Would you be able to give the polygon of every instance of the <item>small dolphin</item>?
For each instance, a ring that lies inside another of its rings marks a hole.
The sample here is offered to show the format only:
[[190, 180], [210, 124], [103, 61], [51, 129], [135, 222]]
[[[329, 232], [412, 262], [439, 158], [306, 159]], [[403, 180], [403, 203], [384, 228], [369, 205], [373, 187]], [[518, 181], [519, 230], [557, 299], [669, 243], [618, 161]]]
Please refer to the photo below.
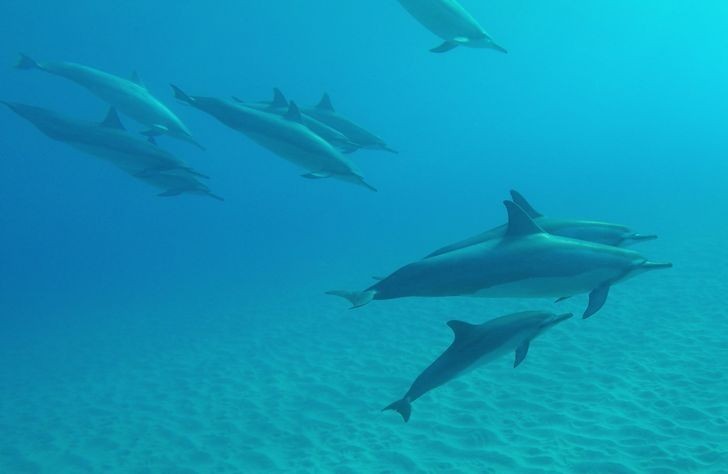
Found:
[[363, 291], [331, 291], [327, 293], [345, 298], [355, 307], [363, 306], [374, 299], [379, 300], [414, 296], [427, 297], [460, 296], [503, 297], [548, 297], [563, 298], [589, 292], [589, 304], [582, 317], [588, 318], [599, 310], [605, 302], [611, 286], [646, 271], [672, 267], [671, 263], [652, 263], [632, 250], [547, 234], [523, 209], [511, 201], [504, 201], [509, 216], [508, 226], [502, 238], [495, 239], [406, 265]]
[[410, 419], [412, 403], [426, 393], [454, 379], [511, 351], [515, 351], [514, 368], [521, 364], [527, 355], [531, 341], [547, 330], [572, 317], [570, 313], [559, 315], [546, 312], [530, 311], [499, 317], [482, 324], [476, 325], [461, 321], [453, 320], [446, 323], [454, 332], [454, 341], [436, 360], [417, 377], [403, 398], [385, 407], [382, 411], [391, 410], [399, 412], [406, 423]]
[[325, 93], [319, 103], [314, 107], [303, 109], [304, 113], [337, 130], [346, 136], [351, 142], [364, 149], [381, 150], [397, 154], [397, 151], [389, 147], [382, 139], [346, 118], [336, 113], [331, 101], [329, 95]]
[[67, 62], [60, 62], [38, 63], [26, 55], [21, 54], [21, 58], [15, 67], [22, 70], [37, 69], [68, 79], [83, 87], [124, 114], [151, 128], [143, 134], [150, 136], [168, 135], [190, 143], [204, 150], [204, 148], [192, 138], [191, 133], [181, 120], [168, 108], [151, 94], [143, 84], [135, 72], [131, 80], [126, 79], [83, 65]]
[[210, 192], [206, 186], [197, 179], [208, 177], [196, 171], [180, 160], [155, 145], [152, 138], [147, 140], [128, 132], [124, 129], [114, 108], [110, 108], [105, 120], [100, 123], [87, 122], [68, 118], [49, 110], [24, 104], [1, 101], [17, 114], [30, 122], [51, 139], [65, 143], [83, 152], [110, 162], [134, 177], [160, 188], [165, 192], [204, 194], [217, 199], [222, 199]]
[[[634, 233], [628, 227], [621, 225], [595, 221], [559, 219], [545, 217], [534, 209], [518, 191], [512, 190], [511, 194], [513, 201], [517, 204], [543, 229], [547, 232], [555, 235], [615, 246], [624, 246], [648, 240], [656, 239], [657, 235], [649, 235]], [[489, 240], [502, 238], [508, 228], [505, 224], [495, 228], [438, 249], [428, 255], [428, 258], [481, 243]]]
[[367, 183], [352, 163], [329, 143], [305, 126], [300, 112], [296, 104], [291, 100], [287, 114], [283, 117], [269, 113], [231, 101], [211, 97], [189, 96], [176, 86], [172, 85], [175, 97], [212, 116], [229, 127], [246, 135], [254, 141], [279, 156], [309, 171], [302, 176], [309, 179], [334, 178], [353, 183], [374, 191], [377, 190]]
[[[349, 140], [343, 133], [304, 113], [301, 114], [303, 124], [312, 131], [344, 153], [350, 153], [362, 147], [357, 144]], [[285, 116], [288, 112], [290, 105], [284, 94], [278, 88], [274, 88], [274, 96], [272, 101], [247, 102], [234, 97], [235, 101], [252, 108], [272, 113], [281, 116]]]
[[442, 44], [430, 50], [431, 52], [440, 53], [449, 51], [459, 46], [494, 49], [507, 54], [507, 50], [496, 44], [486, 32], [471, 15], [455, 0], [399, 0], [400, 4], [416, 19], [430, 31], [444, 40]]

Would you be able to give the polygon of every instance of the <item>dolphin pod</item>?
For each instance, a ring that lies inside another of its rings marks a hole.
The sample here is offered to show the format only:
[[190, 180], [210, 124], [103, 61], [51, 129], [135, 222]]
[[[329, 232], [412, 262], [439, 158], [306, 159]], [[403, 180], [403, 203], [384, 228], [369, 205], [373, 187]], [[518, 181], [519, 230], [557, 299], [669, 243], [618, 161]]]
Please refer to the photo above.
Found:
[[498, 297], [543, 297], [564, 298], [585, 293], [589, 293], [589, 303], [583, 314], [585, 319], [596, 313], [604, 304], [612, 286], [644, 272], [671, 267], [671, 263], [657, 263], [649, 261], [636, 252], [628, 249], [548, 234], [519, 206], [512, 201], [504, 201], [508, 216], [508, 223], [502, 237], [497, 238], [408, 264], [363, 291], [349, 291], [335, 290], [327, 293], [348, 299], [354, 309], [372, 301], [415, 296], [424, 297], [465, 296]]
[[519, 366], [524, 360], [529, 350], [530, 344], [535, 338], [556, 325], [571, 318], [571, 313], [558, 315], [546, 312], [529, 311], [498, 317], [480, 325], [476, 325], [461, 321], [453, 320], [446, 323], [453, 331], [454, 339], [451, 345], [417, 377], [403, 398], [394, 402], [383, 409], [397, 411], [406, 423], [410, 419], [412, 403], [426, 393], [453, 380], [458, 377], [509, 352], [515, 351], [514, 368]]
[[[534, 209], [518, 191], [511, 190], [512, 200], [522, 208], [542, 229], [550, 234], [614, 246], [624, 246], [657, 238], [657, 236], [634, 233], [627, 226], [596, 221], [560, 219], [545, 217]], [[502, 238], [508, 228], [505, 224], [455, 243], [439, 248], [425, 257], [430, 258], [491, 240]]]
[[149, 92], [135, 72], [131, 79], [126, 79], [86, 66], [69, 62], [57, 62], [39, 63], [26, 55], [22, 55], [15, 68], [24, 70], [38, 69], [60, 77], [66, 78], [83, 87], [124, 114], [149, 127], [144, 133], [149, 136], [168, 135], [186, 141], [204, 149], [201, 145], [194, 140], [189, 130], [175, 114]]
[[436, 53], [441, 53], [449, 51], [459, 46], [475, 48], [493, 49], [507, 54], [507, 50], [497, 44], [493, 40], [467, 10], [462, 7], [456, 0], [399, 0], [400, 4], [418, 21], [433, 33], [444, 40], [442, 44], [429, 51]]
[[303, 177], [311, 179], [333, 178], [352, 183], [376, 192], [374, 187], [367, 183], [353, 164], [329, 143], [305, 126], [300, 111], [294, 102], [290, 102], [288, 111], [283, 117], [232, 101], [211, 97], [189, 96], [177, 86], [171, 85], [176, 98], [212, 116], [229, 127], [246, 135], [252, 140], [277, 155], [307, 170]]
[[114, 108], [110, 109], [104, 121], [100, 123], [86, 122], [65, 117], [49, 110], [28, 105], [2, 101], [5, 105], [18, 115], [30, 122], [43, 133], [52, 139], [65, 143], [85, 153], [95, 156], [111, 163], [132, 176], [162, 190], [159, 196], [174, 196], [185, 193], [205, 195], [220, 200], [199, 178], [208, 178], [152, 143], [154, 138], [144, 139], [125, 130]]

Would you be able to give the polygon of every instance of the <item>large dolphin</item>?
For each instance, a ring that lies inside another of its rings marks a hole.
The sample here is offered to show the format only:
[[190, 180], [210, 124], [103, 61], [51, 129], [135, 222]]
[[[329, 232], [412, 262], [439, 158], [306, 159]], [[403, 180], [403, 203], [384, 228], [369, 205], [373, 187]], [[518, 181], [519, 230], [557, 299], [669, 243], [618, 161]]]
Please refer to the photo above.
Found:
[[311, 179], [317, 179], [330, 177], [353, 183], [375, 191], [377, 190], [367, 183], [353, 164], [339, 151], [304, 125], [299, 109], [294, 102], [290, 102], [289, 109], [285, 117], [269, 113], [231, 101], [212, 97], [190, 96], [176, 86], [172, 85], [176, 98], [214, 117], [225, 125], [246, 135], [260, 145], [270, 150], [279, 156], [307, 170], [303, 177]]
[[402, 416], [405, 422], [409, 420], [411, 413], [411, 403], [426, 393], [458, 377], [511, 351], [515, 351], [514, 368], [521, 364], [527, 355], [531, 341], [552, 327], [572, 317], [570, 313], [559, 315], [546, 312], [530, 311], [499, 317], [482, 324], [476, 325], [461, 321], [453, 320], [447, 323], [454, 333], [454, 341], [438, 358], [417, 377], [403, 398], [387, 406], [384, 410], [395, 410]]
[[597, 312], [605, 303], [611, 286], [646, 271], [671, 267], [671, 263], [653, 263], [632, 250], [548, 234], [516, 204], [511, 201], [504, 201], [508, 214], [508, 226], [503, 237], [430, 258], [424, 259], [405, 266], [363, 291], [331, 291], [327, 293], [348, 299], [354, 307], [362, 306], [374, 299], [379, 300], [415, 296], [426, 297], [459, 296], [507, 297], [552, 297], [563, 298], [589, 292], [589, 304], [582, 317], [587, 318]]
[[17, 114], [30, 122], [51, 139], [65, 143], [83, 152], [108, 161], [129, 174], [162, 190], [161, 196], [170, 196], [185, 193], [200, 194], [222, 200], [211, 192], [199, 179], [208, 177], [196, 171], [180, 160], [155, 145], [152, 138], [148, 140], [128, 132], [124, 129], [114, 108], [110, 109], [104, 121], [100, 123], [87, 122], [69, 118], [52, 111], [38, 107], [22, 104], [1, 101]]
[[397, 151], [389, 147], [384, 140], [363, 128], [347, 118], [340, 115], [336, 112], [333, 106], [329, 95], [325, 93], [319, 103], [314, 107], [302, 109], [304, 113], [337, 130], [343, 134], [352, 142], [364, 149], [381, 150], [393, 153], [397, 153]]
[[[301, 113], [302, 122], [312, 131], [341, 151], [345, 153], [350, 153], [360, 148], [360, 146], [352, 141], [342, 133], [305, 113]], [[288, 112], [290, 106], [289, 102], [281, 90], [275, 87], [272, 101], [244, 101], [236, 97], [232, 97], [235, 101], [252, 108], [276, 114], [280, 116], [285, 116]]]
[[151, 127], [144, 134], [154, 136], [165, 134], [186, 141], [204, 149], [201, 145], [193, 139], [190, 132], [183, 122], [166, 106], [149, 92], [135, 72], [131, 79], [126, 79], [86, 66], [69, 62], [54, 62], [40, 63], [25, 55], [22, 55], [16, 66], [19, 70], [38, 69], [70, 80], [83, 87], [124, 114], [145, 125]]
[[[542, 229], [551, 234], [608, 245], [619, 246], [624, 246], [643, 241], [656, 239], [657, 235], [650, 235], [635, 233], [626, 226], [596, 221], [552, 218], [543, 216], [532, 207], [521, 194], [512, 189], [511, 194], [513, 201], [521, 207]], [[429, 254], [426, 258], [437, 256], [442, 254], [474, 245], [493, 239], [501, 239], [507, 230], [506, 224], [497, 227], [449, 245], [440, 248]]]
[[440, 45], [430, 50], [436, 53], [447, 52], [459, 46], [494, 49], [507, 54], [505, 49], [495, 43], [492, 39], [473, 17], [455, 0], [399, 0], [400, 4], [416, 19], [424, 26], [445, 41]]

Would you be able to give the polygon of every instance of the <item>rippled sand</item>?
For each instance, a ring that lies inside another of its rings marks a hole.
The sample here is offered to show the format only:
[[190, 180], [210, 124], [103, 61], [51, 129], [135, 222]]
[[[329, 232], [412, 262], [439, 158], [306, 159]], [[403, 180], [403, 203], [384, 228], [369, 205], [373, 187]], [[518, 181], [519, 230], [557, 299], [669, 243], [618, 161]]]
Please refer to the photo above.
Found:
[[[645, 473], [728, 472], [728, 347], [727, 272], [718, 273], [713, 262], [728, 262], [728, 253], [723, 246], [696, 242], [678, 249], [675, 270], [644, 275], [613, 289], [605, 309], [587, 321], [575, 318], [535, 340], [525, 362], [515, 370], [509, 355], [415, 401], [410, 423], [381, 408], [402, 396], [413, 379], [450, 343], [451, 335], [444, 321], [455, 318], [477, 323], [508, 312], [533, 308], [580, 311], [585, 303], [584, 297], [556, 306], [547, 301], [503, 301], [472, 299], [418, 299], [377, 302], [356, 311], [347, 311], [340, 300], [321, 295], [334, 278], [331, 274], [287, 292], [276, 300], [266, 294], [235, 310], [211, 314], [196, 309], [176, 320], [153, 309], [146, 313], [108, 318], [94, 326], [73, 317], [56, 328], [7, 343], [0, 351], [0, 472], [137, 472], [141, 473], [246, 472], [502, 472]], [[667, 246], [655, 244], [651, 253], [666, 254]], [[58, 337], [83, 327], [88, 329], [69, 338]]]

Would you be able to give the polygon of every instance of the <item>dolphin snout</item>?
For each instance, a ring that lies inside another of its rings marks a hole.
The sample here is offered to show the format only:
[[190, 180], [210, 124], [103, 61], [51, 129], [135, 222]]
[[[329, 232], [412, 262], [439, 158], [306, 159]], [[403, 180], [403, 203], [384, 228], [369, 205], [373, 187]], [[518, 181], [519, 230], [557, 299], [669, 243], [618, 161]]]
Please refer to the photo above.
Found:
[[669, 262], [657, 262], [645, 261], [639, 266], [645, 270], [652, 270], [665, 269], [672, 268], [673, 264]]
[[638, 242], [645, 241], [654, 240], [658, 238], [658, 236], [654, 234], [643, 234], [635, 233], [625, 237], [625, 240]]

